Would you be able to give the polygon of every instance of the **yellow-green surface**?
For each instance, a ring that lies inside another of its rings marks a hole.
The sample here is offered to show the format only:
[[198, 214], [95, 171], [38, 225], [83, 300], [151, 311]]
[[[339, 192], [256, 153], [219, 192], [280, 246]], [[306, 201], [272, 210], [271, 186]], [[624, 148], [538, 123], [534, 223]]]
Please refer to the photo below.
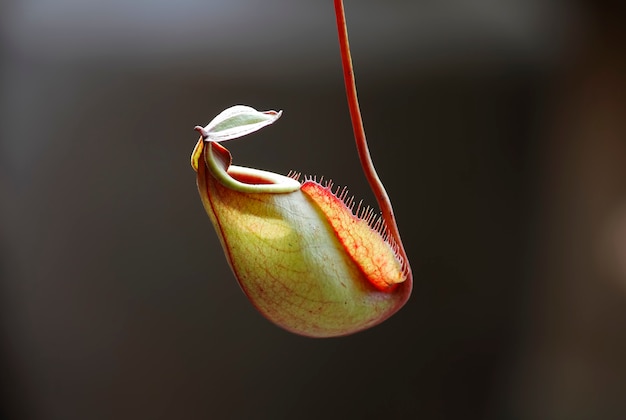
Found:
[[[384, 320], [402, 306], [407, 297], [402, 288], [390, 293], [378, 291], [371, 285], [340, 243], [320, 208], [298, 189], [287, 193], [260, 192], [252, 193], [238, 191], [217, 181], [224, 176], [227, 159], [220, 160], [205, 151], [205, 158], [214, 160], [208, 166], [200, 159], [198, 167], [198, 187], [205, 208], [215, 227], [227, 258], [243, 290], [260, 312], [277, 325], [299, 334], [319, 337], [345, 335], [370, 327]], [[266, 175], [272, 180], [274, 174], [231, 166], [227, 173], [237, 178], [240, 173], [253, 174], [262, 180]], [[208, 168], [219, 168], [221, 161], [222, 167], [216, 178]], [[261, 191], [265, 185], [271, 189], [275, 184], [260, 184]]]

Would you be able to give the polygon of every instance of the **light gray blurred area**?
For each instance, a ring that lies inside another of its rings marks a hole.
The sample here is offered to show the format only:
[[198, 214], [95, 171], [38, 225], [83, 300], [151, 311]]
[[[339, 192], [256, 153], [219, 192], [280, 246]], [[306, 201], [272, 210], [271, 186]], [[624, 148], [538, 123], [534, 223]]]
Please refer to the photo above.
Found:
[[520, 0], [346, 1], [346, 12], [363, 116], [373, 158], [391, 197], [415, 277], [414, 295], [398, 315], [370, 330], [338, 339], [311, 339], [289, 334], [265, 320], [245, 298], [228, 266], [213, 228], [201, 205], [188, 159], [197, 138], [193, 129], [234, 103], [285, 111], [278, 123], [230, 146], [236, 164], [286, 173], [290, 170], [330, 178], [370, 206], [374, 204], [356, 157], [342, 78], [333, 7], [331, 1], [159, 0], [2, 0], [0, 7], [0, 416], [13, 419], [415, 419], [626, 419], [626, 62], [623, 12], [602, 2]]

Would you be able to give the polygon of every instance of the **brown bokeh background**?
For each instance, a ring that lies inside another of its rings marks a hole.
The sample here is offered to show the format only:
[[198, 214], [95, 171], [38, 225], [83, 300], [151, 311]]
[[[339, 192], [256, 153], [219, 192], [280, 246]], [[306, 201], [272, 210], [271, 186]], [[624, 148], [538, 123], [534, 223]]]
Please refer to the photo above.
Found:
[[317, 340], [291, 335], [262, 318], [240, 292], [198, 198], [188, 157], [196, 140], [194, 125], [205, 124], [225, 107], [240, 103], [263, 109], [284, 109], [279, 123], [231, 146], [236, 163], [284, 173], [293, 170], [329, 178], [374, 205], [357, 161], [345, 99], [331, 2], [225, 0], [210, 2], [12, 0], [0, 4], [0, 369], [2, 414], [13, 419], [231, 419], [398, 418], [443, 419], [620, 419], [626, 417], [626, 92], [623, 12], [599, 2], [488, 1], [346, 1], [347, 14], [362, 110], [373, 158], [390, 194], [415, 275], [415, 292], [406, 307], [384, 324], [350, 337]]

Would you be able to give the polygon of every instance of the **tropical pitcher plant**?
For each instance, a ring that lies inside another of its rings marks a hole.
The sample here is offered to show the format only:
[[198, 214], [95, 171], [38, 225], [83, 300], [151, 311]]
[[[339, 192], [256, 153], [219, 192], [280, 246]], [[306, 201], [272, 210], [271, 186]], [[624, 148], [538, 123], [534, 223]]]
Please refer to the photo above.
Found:
[[228, 262], [242, 289], [255, 307], [269, 320], [288, 331], [309, 337], [331, 337], [351, 334], [377, 325], [398, 311], [408, 301], [412, 286], [411, 269], [399, 233], [389, 198], [374, 168], [368, 149], [357, 98], [342, 0], [334, 2], [347, 98], [358, 152], [365, 175], [376, 197], [381, 213], [379, 217], [370, 209], [355, 209], [354, 200], [347, 198], [345, 191], [332, 190], [332, 185], [307, 178], [301, 182], [298, 175], [282, 175], [257, 169], [232, 165], [232, 157], [222, 142], [243, 136], [275, 122], [283, 112], [269, 111], [261, 112], [247, 106], [238, 105], [221, 112], [205, 127], [195, 127], [201, 135], [191, 157], [191, 164], [197, 175], [197, 184], [202, 203], [216, 231]]

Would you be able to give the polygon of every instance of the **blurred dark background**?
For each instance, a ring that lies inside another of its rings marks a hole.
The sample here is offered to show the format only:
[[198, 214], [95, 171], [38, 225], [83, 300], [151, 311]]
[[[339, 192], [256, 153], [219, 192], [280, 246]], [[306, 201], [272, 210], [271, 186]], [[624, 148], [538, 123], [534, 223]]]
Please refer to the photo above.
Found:
[[291, 169], [329, 178], [374, 205], [357, 161], [343, 87], [332, 2], [224, 0], [134, 1], [2, 0], [0, 14], [0, 414], [12, 419], [258, 419], [371, 418], [468, 419], [623, 419], [626, 415], [626, 70], [623, 13], [609, 3], [526, 0], [347, 1], [346, 8], [362, 111], [373, 157], [390, 194], [415, 275], [413, 298], [394, 318], [370, 330], [339, 339], [311, 339], [292, 335], [267, 322], [247, 301], [230, 272], [215, 233], [201, 205], [188, 159], [198, 134], [192, 130], [228, 106], [242, 103], [261, 109], [284, 109], [280, 122], [230, 147], [237, 164], [286, 173]]

